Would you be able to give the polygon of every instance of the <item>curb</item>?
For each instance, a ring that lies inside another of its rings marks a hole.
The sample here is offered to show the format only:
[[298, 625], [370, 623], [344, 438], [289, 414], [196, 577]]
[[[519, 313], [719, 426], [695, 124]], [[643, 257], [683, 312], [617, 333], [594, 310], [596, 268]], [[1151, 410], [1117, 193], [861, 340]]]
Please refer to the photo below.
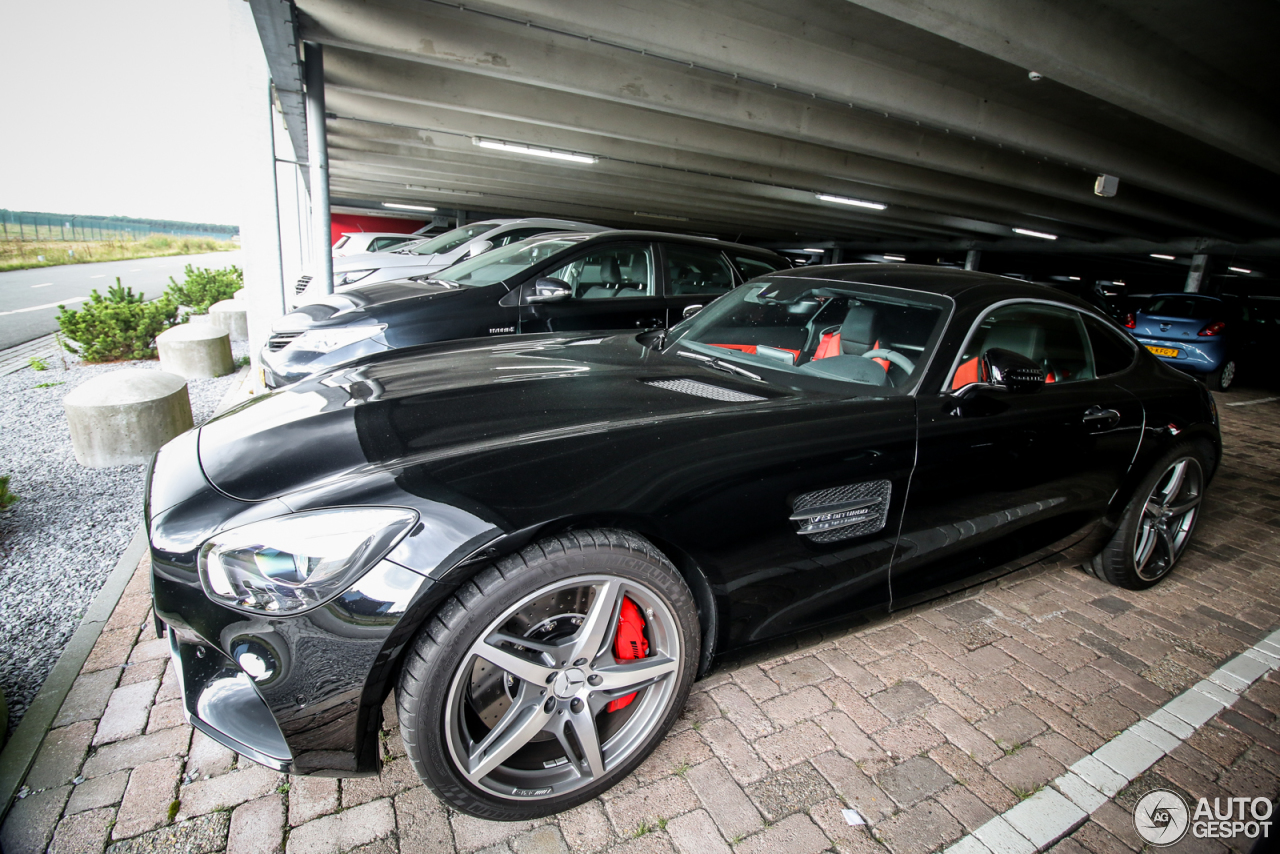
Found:
[[140, 526], [86, 612], [80, 624], [51, 671], [0, 756], [0, 820], [7, 813], [22, 782], [33, 764], [43, 740], [65, 699], [146, 551], [147, 541], [145, 531]]
[[[0, 822], [6, 816], [21, 785], [32, 766], [43, 740], [77, 677], [147, 550], [148, 543], [145, 529], [139, 525], [111, 573], [87, 610], [81, 622], [25, 713], [18, 727], [0, 753]], [[247, 398], [253, 388], [251, 368], [245, 365], [233, 378], [237, 381], [219, 403], [214, 416]]]

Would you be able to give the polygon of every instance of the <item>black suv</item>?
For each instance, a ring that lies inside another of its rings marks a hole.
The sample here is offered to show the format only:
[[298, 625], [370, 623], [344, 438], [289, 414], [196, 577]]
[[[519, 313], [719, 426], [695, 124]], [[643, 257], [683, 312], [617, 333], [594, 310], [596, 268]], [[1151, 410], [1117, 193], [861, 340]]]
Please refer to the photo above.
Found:
[[261, 355], [266, 385], [273, 388], [297, 381], [320, 369], [373, 353], [446, 340], [519, 333], [668, 327], [747, 280], [789, 266], [785, 259], [771, 251], [709, 239], [640, 231], [609, 231], [595, 234], [559, 233], [539, 235], [468, 259], [431, 275], [354, 287], [303, 306], [279, 319]]

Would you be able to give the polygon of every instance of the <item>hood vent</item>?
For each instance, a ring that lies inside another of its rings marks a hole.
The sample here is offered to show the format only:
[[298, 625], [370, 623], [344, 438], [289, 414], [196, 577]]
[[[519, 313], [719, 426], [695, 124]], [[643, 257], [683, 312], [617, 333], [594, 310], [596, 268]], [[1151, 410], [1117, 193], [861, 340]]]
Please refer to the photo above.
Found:
[[710, 384], [688, 379], [677, 379], [673, 380], [662, 380], [646, 381], [646, 384], [668, 390], [724, 402], [745, 403], [765, 400], [765, 397], [720, 387]]

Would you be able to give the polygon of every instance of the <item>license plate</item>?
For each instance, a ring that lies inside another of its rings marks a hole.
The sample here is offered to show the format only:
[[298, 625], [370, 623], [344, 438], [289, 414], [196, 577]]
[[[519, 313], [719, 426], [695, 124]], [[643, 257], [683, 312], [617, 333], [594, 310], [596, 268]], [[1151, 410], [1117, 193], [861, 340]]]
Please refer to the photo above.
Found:
[[1146, 345], [1147, 349], [1155, 355], [1170, 358], [1176, 358], [1179, 351], [1173, 348], [1160, 347], [1151, 345]]

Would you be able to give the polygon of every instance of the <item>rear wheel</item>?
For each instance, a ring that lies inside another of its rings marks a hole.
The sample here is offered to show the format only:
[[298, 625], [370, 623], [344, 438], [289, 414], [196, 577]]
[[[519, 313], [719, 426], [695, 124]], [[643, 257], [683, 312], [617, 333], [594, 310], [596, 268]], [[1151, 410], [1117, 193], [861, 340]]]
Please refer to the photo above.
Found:
[[1189, 545], [1199, 516], [1205, 483], [1206, 463], [1194, 445], [1178, 445], [1158, 463], [1136, 491], [1113, 538], [1093, 560], [1091, 569], [1099, 578], [1128, 589], [1143, 589], [1153, 586], [1168, 574]]
[[574, 532], [541, 542], [484, 570], [460, 588], [416, 638], [402, 673], [397, 697], [403, 740], [418, 773], [443, 799], [464, 812], [487, 819], [522, 820], [564, 811], [607, 790], [632, 770], [655, 748], [682, 709], [694, 676], [700, 643], [695, 603], [688, 588], [673, 566], [649, 542], [622, 530]]
[[1206, 375], [1206, 383], [1211, 390], [1220, 391], [1227, 391], [1232, 384], [1236, 373], [1236, 365], [1234, 360], [1228, 359], [1216, 370]]

